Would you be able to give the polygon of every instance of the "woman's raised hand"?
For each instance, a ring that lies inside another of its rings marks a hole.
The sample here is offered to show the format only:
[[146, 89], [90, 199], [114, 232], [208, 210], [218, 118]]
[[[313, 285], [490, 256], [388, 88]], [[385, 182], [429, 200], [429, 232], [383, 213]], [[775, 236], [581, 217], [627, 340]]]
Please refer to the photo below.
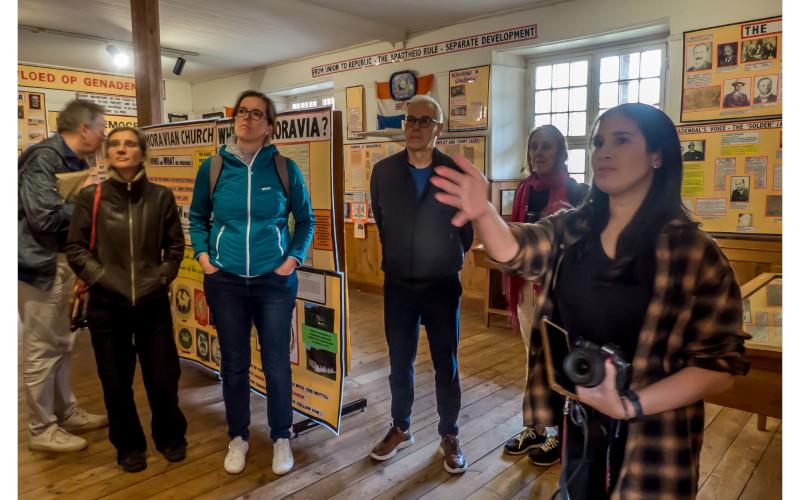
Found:
[[431, 179], [431, 183], [443, 191], [435, 194], [435, 198], [441, 203], [455, 207], [458, 211], [451, 221], [453, 225], [460, 227], [469, 222], [473, 221], [490, 212], [490, 205], [487, 197], [488, 191], [488, 181], [478, 169], [465, 158], [458, 156], [452, 156], [453, 160], [464, 171], [462, 173], [445, 166], [438, 166], [434, 168], [435, 174]]

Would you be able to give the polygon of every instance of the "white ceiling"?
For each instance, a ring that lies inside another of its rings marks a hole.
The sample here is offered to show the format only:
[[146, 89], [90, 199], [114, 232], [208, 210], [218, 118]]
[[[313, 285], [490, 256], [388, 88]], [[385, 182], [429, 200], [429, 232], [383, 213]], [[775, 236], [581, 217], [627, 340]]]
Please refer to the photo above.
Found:
[[[378, 40], [395, 42], [404, 40], [408, 32], [418, 32], [504, 11], [555, 3], [551, 0], [229, 0], [161, 0], [159, 9], [161, 46], [173, 49], [195, 52], [198, 56], [186, 56], [187, 62], [181, 79], [194, 82], [212, 79], [283, 61], [299, 58]], [[129, 0], [18, 0], [18, 24], [124, 41], [131, 41], [131, 22]], [[18, 31], [19, 61], [111, 72], [133, 73], [118, 70], [111, 64], [103, 41], [83, 39], [43, 32]], [[162, 70], [164, 78], [177, 78], [170, 73], [177, 55], [162, 53]], [[132, 48], [121, 45], [130, 54]]]

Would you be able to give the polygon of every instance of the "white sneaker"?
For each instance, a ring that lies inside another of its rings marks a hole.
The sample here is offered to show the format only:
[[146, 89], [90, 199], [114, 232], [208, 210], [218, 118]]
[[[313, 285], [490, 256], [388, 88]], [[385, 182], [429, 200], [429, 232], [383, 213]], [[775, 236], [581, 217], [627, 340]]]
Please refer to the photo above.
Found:
[[87, 440], [81, 437], [73, 435], [56, 425], [52, 425], [41, 434], [30, 437], [29, 448], [33, 450], [56, 452], [70, 452], [79, 451], [85, 449], [89, 444]]
[[108, 419], [106, 415], [100, 415], [88, 413], [86, 410], [80, 408], [76, 408], [72, 415], [67, 419], [59, 424], [63, 429], [69, 432], [76, 432], [87, 431], [104, 427], [108, 425]]
[[249, 443], [240, 437], [235, 437], [229, 444], [227, 454], [224, 461], [224, 467], [226, 471], [231, 474], [239, 474], [244, 470], [246, 463], [246, 456], [249, 449]]
[[289, 439], [283, 438], [274, 442], [273, 449], [273, 454], [272, 469], [275, 474], [280, 475], [288, 473], [294, 467], [294, 460]]

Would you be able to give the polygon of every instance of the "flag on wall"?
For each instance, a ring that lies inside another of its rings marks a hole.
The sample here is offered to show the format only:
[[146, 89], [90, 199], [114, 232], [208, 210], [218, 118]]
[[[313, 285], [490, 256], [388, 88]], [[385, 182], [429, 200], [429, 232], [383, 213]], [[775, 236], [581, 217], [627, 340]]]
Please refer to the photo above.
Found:
[[[390, 83], [388, 82], [376, 82], [376, 90], [378, 114], [378, 130], [390, 128], [401, 129], [405, 108], [405, 101], [393, 101], [390, 90]], [[433, 74], [424, 76], [417, 77], [417, 86], [416, 95], [430, 95], [433, 87]]]

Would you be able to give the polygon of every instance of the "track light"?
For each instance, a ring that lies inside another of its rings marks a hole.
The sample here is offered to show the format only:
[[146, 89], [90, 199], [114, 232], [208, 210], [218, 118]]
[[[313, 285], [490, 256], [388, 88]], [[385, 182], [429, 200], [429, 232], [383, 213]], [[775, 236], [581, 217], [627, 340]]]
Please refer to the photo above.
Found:
[[105, 47], [107, 52], [112, 58], [112, 60], [115, 66], [119, 68], [123, 68], [128, 66], [129, 61], [129, 57], [125, 54], [119, 51], [119, 49], [113, 45], [109, 44]]
[[177, 59], [172, 71], [173, 74], [177, 75], [181, 75], [182, 71], [183, 71], [186, 61], [187, 60], [180, 56]]

